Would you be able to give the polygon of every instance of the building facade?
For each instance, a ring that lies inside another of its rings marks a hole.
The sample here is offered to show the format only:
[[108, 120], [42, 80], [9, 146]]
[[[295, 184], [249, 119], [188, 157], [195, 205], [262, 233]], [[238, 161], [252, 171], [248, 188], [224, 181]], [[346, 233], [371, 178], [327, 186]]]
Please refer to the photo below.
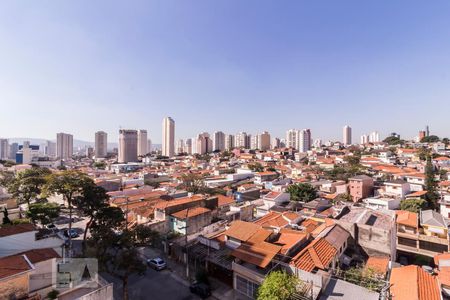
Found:
[[170, 117], [167, 117], [163, 119], [162, 128], [162, 155], [166, 156], [171, 157], [175, 154], [175, 124], [174, 120]]
[[121, 129], [119, 132], [119, 139], [118, 158], [118, 162], [120, 163], [137, 162], [137, 157], [138, 137], [137, 130], [131, 130]]
[[59, 159], [63, 159], [65, 160], [70, 159], [73, 155], [73, 135], [64, 133], [58, 133], [57, 136], [56, 150], [56, 154]]
[[99, 131], [95, 133], [95, 158], [105, 158], [107, 155], [107, 133], [103, 131]]
[[138, 146], [137, 151], [137, 155], [143, 157], [141, 156], [145, 156], [149, 151], [148, 152], [148, 147], [147, 130], [140, 129], [137, 133], [137, 142]]

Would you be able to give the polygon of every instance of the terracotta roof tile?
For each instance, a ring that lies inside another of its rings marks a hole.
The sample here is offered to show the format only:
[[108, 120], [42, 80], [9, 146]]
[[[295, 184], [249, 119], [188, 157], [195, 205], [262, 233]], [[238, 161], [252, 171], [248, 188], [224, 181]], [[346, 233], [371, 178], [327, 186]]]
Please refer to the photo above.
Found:
[[418, 266], [414, 265], [410, 265], [393, 269], [391, 273], [390, 283], [391, 285], [390, 289], [392, 298], [394, 300], [409, 300], [413, 299], [422, 300], [441, 300], [441, 290], [435, 277], [428, 273]]

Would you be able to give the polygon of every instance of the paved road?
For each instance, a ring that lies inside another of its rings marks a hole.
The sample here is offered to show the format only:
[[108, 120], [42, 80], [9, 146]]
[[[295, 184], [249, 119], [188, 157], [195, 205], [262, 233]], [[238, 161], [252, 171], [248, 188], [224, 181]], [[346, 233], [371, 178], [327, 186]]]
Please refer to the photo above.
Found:
[[[169, 270], [157, 271], [149, 268], [144, 276], [140, 276], [134, 275], [129, 278], [128, 290], [129, 292], [129, 299], [138, 300], [145, 300], [149, 299], [154, 300], [196, 300], [201, 299], [190, 293], [189, 288], [175, 278]], [[118, 300], [122, 300], [122, 284], [119, 279], [112, 277], [108, 274], [102, 274], [103, 277], [109, 281], [114, 283], [114, 299]]]

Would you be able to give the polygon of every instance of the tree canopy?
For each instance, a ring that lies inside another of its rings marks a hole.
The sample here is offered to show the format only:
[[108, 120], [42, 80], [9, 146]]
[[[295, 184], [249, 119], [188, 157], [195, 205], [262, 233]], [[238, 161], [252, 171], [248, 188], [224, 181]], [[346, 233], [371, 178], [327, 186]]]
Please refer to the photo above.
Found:
[[412, 212], [417, 213], [422, 209], [426, 208], [428, 202], [423, 199], [417, 198], [411, 198], [409, 199], [405, 199], [400, 202], [400, 209], [403, 210]]
[[291, 299], [297, 292], [297, 288], [301, 282], [298, 278], [283, 271], [273, 271], [268, 274], [259, 288], [257, 292], [257, 300], [286, 300]]
[[420, 141], [422, 143], [435, 143], [440, 141], [439, 137], [435, 135], [431, 135], [423, 137]]
[[43, 225], [51, 224], [58, 217], [60, 213], [60, 208], [58, 204], [54, 203], [34, 203], [29, 206], [27, 213], [26, 212], [27, 217], [31, 219], [34, 224], [38, 221]]
[[20, 202], [18, 203], [26, 203], [30, 206], [31, 201], [41, 196], [42, 188], [47, 182], [47, 176], [52, 173], [49, 169], [45, 168], [35, 167], [30, 168], [32, 169], [27, 169], [18, 173], [15, 177], [10, 173], [6, 173], [2, 174], [2, 179], [0, 183], [7, 188], [8, 192]]
[[318, 194], [316, 190], [311, 184], [305, 183], [299, 183], [297, 184], [293, 184], [288, 187], [286, 191], [291, 194], [290, 195], [290, 199], [294, 201], [299, 201], [308, 202], [313, 200], [317, 198]]

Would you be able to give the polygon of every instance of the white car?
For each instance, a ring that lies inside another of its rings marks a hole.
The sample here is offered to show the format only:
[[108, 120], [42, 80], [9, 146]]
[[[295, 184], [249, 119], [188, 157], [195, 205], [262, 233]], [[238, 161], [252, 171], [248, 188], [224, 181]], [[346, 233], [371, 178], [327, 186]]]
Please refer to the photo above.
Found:
[[157, 258], [151, 259], [147, 259], [147, 263], [149, 266], [150, 267], [158, 271], [166, 268], [166, 262], [162, 259], [158, 257]]

